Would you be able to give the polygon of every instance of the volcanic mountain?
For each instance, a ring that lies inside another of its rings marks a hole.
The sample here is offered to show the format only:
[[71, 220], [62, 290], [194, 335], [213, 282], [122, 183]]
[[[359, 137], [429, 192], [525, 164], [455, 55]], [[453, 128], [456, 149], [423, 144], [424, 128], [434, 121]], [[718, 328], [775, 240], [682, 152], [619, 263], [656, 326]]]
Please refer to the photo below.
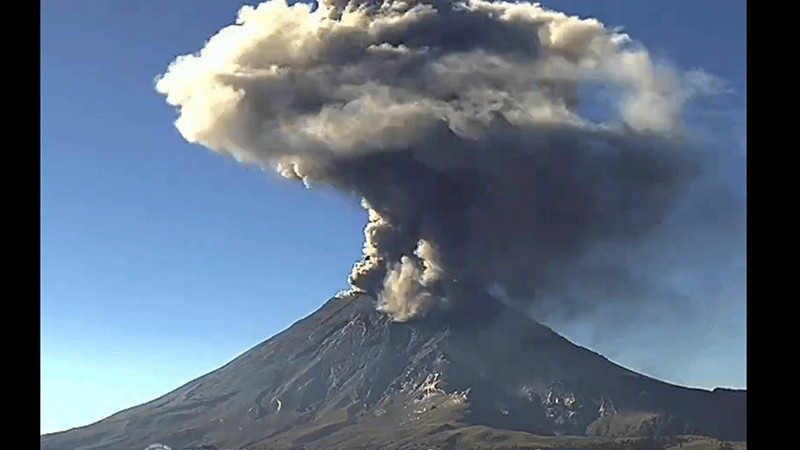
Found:
[[630, 371], [587, 349], [573, 344], [547, 327], [496, 301], [480, 301], [483, 307], [464, 312], [437, 313], [404, 323], [395, 322], [375, 309], [375, 300], [367, 295], [351, 295], [332, 298], [317, 311], [220, 368], [146, 404], [124, 410], [94, 424], [41, 437], [41, 449], [142, 449], [157, 442], [174, 450], [192, 448], [558, 448], [620, 443], [620, 436], [704, 435], [727, 440], [746, 440], [746, 391], [719, 389], [711, 391], [674, 386]]

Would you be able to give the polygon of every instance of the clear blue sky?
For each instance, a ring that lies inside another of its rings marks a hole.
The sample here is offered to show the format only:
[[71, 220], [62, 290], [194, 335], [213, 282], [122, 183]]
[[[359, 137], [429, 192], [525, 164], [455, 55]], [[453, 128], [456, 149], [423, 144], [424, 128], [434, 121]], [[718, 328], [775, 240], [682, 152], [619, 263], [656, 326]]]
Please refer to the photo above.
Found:
[[[231, 23], [242, 3], [228, 0], [169, 1], [153, 3], [42, 0], [41, 17], [41, 432], [50, 432], [87, 424], [123, 409], [150, 400], [218, 367], [311, 312], [344, 286], [351, 266], [360, 256], [366, 217], [357, 200], [325, 189], [308, 190], [267, 173], [242, 166], [198, 146], [188, 145], [172, 126], [176, 115], [155, 92], [153, 79], [178, 55], [197, 51], [214, 32]], [[543, 1], [543, 5], [569, 13], [596, 17], [611, 27], [619, 25], [657, 56], [669, 59], [682, 69], [701, 68], [726, 80], [735, 93], [719, 97], [694, 114], [714, 126], [714, 139], [729, 153], [719, 177], [735, 181], [742, 196], [746, 127], [745, 3], [731, 0], [662, 2], [588, 1]], [[708, 329], [686, 333], [676, 327], [680, 320], [661, 320], [616, 339], [595, 339], [586, 324], [571, 323], [558, 331], [626, 366], [672, 382], [698, 386], [746, 386], [744, 261], [737, 261], [718, 284]], [[697, 281], [690, 277], [684, 283], [688, 292]]]

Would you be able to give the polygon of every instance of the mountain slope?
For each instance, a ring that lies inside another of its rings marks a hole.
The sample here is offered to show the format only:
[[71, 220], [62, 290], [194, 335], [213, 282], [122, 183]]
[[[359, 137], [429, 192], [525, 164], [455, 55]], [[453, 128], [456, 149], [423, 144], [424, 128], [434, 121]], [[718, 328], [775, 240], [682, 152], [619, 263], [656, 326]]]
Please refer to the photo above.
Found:
[[370, 296], [332, 298], [319, 310], [217, 370], [188, 383], [156, 400], [118, 413], [91, 425], [41, 437], [41, 449], [142, 449], [156, 441], [177, 450], [205, 444], [226, 448], [343, 448], [396, 446], [454, 442], [472, 433], [484, 440], [521, 439], [535, 435], [645, 436], [678, 433], [695, 433], [731, 440], [746, 440], [746, 391], [691, 389], [668, 384], [629, 371], [590, 351], [573, 344], [546, 327], [495, 302], [473, 315], [441, 316], [408, 323], [394, 323], [376, 311]]

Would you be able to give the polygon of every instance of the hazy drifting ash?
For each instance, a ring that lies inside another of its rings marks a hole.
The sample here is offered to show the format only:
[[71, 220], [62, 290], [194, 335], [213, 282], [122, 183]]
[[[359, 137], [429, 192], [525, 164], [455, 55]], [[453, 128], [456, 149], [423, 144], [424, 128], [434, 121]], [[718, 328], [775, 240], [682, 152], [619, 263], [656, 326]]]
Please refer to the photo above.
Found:
[[[705, 169], [701, 153], [682, 133], [682, 112], [692, 96], [724, 93], [724, 82], [700, 69], [687, 72], [657, 61], [627, 35], [594, 20], [571, 17], [535, 4], [481, 1], [322, 1], [317, 7], [272, 0], [253, 7], [242, 7], [235, 24], [218, 31], [198, 53], [178, 57], [157, 81], [156, 88], [180, 113], [175, 125], [187, 140], [308, 184], [325, 183], [361, 197], [368, 213], [363, 260], [355, 265], [349, 279], [353, 290], [374, 294], [379, 308], [401, 322], [435, 309], [470, 309], [470, 292], [489, 290], [495, 297], [546, 311], [558, 308], [578, 315], [598, 301], [647, 297], [655, 278], [625, 258], [626, 250], [642, 238], [660, 234], [667, 215]], [[650, 239], [654, 255], [673, 244], [671, 238]], [[597, 109], [608, 113], [602, 123], [589, 118]], [[602, 89], [606, 96], [590, 95]]]

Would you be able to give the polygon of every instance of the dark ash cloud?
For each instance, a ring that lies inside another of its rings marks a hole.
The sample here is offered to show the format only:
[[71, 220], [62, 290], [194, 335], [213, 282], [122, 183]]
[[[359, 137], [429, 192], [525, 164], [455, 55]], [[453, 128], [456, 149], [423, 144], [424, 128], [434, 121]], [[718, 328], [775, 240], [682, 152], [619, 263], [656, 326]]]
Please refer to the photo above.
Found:
[[[686, 73], [652, 60], [646, 50], [596, 20], [571, 17], [531, 4], [480, 1], [324, 1], [314, 11], [307, 5], [274, 0], [241, 10], [236, 24], [219, 31], [199, 53], [177, 58], [155, 86], [180, 112], [176, 125], [186, 139], [311, 185], [322, 182], [361, 196], [369, 215], [363, 259], [349, 276], [354, 290], [374, 293], [380, 308], [402, 322], [432, 310], [463, 310], [475, 307], [475, 289], [546, 311], [555, 304], [577, 315], [592, 307], [592, 302], [644, 296], [653, 280], [632, 270], [623, 255], [631, 244], [657, 232], [692, 180], [703, 172], [697, 151], [682, 135], [680, 118], [685, 103], [694, 95], [714, 93], [720, 82], [704, 71]], [[614, 112], [608, 121], [598, 124], [580, 115], [582, 85], [610, 87], [620, 95], [602, 107]]]

